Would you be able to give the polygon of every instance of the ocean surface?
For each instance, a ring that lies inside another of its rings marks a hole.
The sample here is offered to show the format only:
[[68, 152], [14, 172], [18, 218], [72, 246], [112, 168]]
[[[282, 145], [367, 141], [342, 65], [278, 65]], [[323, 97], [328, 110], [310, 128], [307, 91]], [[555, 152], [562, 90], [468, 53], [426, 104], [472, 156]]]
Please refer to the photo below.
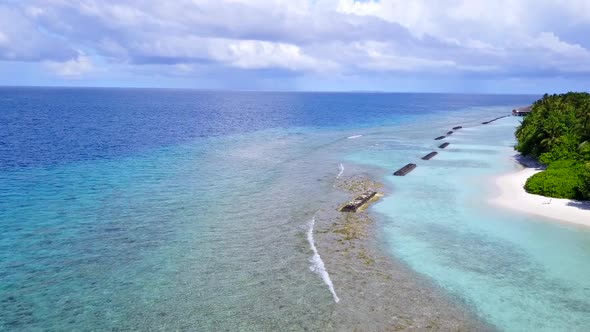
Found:
[[[348, 286], [329, 276], [331, 265], [325, 264], [314, 240], [314, 214], [342, 202], [333, 181], [363, 168], [386, 186], [387, 195], [369, 210], [376, 220], [377, 239], [391, 259], [401, 262], [486, 323], [502, 331], [587, 331], [590, 326], [590, 230], [490, 206], [487, 200], [495, 194], [492, 177], [518, 168], [511, 159], [517, 118], [508, 117], [483, 126], [481, 122], [508, 114], [514, 107], [529, 104], [540, 96], [431, 94], [219, 92], [183, 90], [42, 88], [0, 88], [0, 330], [21, 331], [44, 330], [190, 330], [205, 331], [348, 330], [333, 320], [333, 312], [350, 299], [338, 298], [338, 291]], [[419, 164], [407, 177], [395, 177], [390, 174], [410, 161]], [[458, 125], [465, 127], [441, 141], [432, 140]], [[440, 153], [428, 162], [419, 158], [434, 149]], [[442, 142], [452, 143], [445, 151], [436, 148]]]

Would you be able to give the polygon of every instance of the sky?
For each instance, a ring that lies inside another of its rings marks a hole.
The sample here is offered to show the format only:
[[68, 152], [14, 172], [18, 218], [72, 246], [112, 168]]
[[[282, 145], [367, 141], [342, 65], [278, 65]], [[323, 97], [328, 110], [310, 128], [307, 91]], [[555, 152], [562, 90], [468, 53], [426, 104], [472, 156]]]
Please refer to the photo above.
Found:
[[163, 1], [125, 0], [0, 0], [0, 85], [149, 87], [248, 90], [345, 91], [366, 90], [370, 91], [496, 93], [551, 93], [588, 90], [590, 80], [590, 0], [363, 0], [185, 0]]

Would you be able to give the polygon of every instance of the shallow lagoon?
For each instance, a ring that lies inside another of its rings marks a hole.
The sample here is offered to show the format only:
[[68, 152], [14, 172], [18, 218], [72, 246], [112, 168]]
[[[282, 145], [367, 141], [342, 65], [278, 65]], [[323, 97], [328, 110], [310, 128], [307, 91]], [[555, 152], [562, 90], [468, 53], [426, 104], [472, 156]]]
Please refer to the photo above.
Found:
[[[515, 331], [581, 331], [590, 325], [590, 254], [590, 230], [492, 207], [487, 201], [496, 192], [490, 177], [518, 169], [510, 157], [514, 155], [512, 134], [518, 122], [518, 118], [506, 118], [487, 125], [475, 125], [457, 131], [445, 140], [452, 144], [430, 161], [418, 161], [418, 168], [405, 178], [385, 176], [393, 192], [373, 209], [382, 215], [382, 240], [388, 243], [392, 254], [408, 263], [413, 269], [428, 276], [449, 293], [454, 294], [500, 330]], [[422, 153], [416, 151], [438, 144], [424, 140], [419, 142], [413, 137], [405, 141], [399, 138], [386, 160], [380, 148], [375, 165], [401, 165], [413, 155], [415, 161]], [[351, 160], [371, 163], [374, 152], [364, 152], [352, 155]]]
[[[479, 125], [535, 98], [530, 96], [473, 96], [467, 95], [223, 93], [166, 90], [52, 89], [3, 89], [0, 113], [3, 130], [0, 134], [0, 224], [3, 230], [0, 242], [0, 327], [13, 330], [130, 329], [265, 330], [344, 329], [353, 327], [333, 321], [338, 308], [322, 279], [309, 269], [311, 253], [306, 237], [309, 221], [318, 210], [331, 209], [347, 198], [333, 188], [334, 180], [344, 166], [343, 177], [355, 172], [368, 172], [386, 184], [389, 195], [371, 209], [378, 221], [379, 239], [388, 253], [434, 283], [454, 299], [502, 330], [575, 330], [588, 325], [588, 282], [590, 235], [588, 231], [489, 207], [485, 198], [494, 193], [488, 177], [516, 168], [509, 160], [515, 118], [507, 118], [485, 126]], [[418, 159], [442, 143], [433, 139], [456, 125], [466, 126], [447, 139], [452, 144], [429, 162]], [[420, 166], [405, 178], [391, 177], [392, 171], [414, 160]], [[348, 286], [334, 282], [335, 291]]]

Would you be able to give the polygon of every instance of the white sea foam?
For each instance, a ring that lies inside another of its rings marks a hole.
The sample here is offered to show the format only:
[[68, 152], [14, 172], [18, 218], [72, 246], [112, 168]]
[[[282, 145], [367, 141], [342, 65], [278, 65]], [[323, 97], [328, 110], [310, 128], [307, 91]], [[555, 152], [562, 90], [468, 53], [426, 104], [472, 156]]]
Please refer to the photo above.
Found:
[[364, 135], [355, 135], [347, 137], [348, 139], [352, 139], [361, 137]]
[[334, 288], [333, 284], [325, 267], [324, 263], [319, 254], [316, 247], [314, 242], [313, 233], [315, 222], [315, 214], [308, 224], [307, 237], [308, 242], [311, 249], [313, 253], [309, 260], [311, 264], [309, 269], [320, 276], [325, 284], [327, 285], [329, 290], [332, 295], [335, 302], [338, 303], [340, 300], [337, 295]]
[[340, 163], [339, 166], [339, 170], [340, 170], [337, 176], [336, 175], [336, 179], [339, 179], [342, 175], [344, 171], [344, 167], [342, 163]]

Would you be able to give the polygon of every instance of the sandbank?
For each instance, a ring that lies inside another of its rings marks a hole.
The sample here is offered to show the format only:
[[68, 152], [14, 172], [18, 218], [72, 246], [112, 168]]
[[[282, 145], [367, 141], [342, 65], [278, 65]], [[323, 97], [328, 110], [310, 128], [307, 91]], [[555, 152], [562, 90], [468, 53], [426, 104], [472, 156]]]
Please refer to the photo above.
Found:
[[523, 165], [524, 169], [512, 173], [499, 176], [494, 179], [495, 184], [500, 190], [499, 196], [492, 198], [489, 202], [495, 205], [559, 221], [584, 225], [590, 227], [590, 202], [565, 199], [550, 198], [542, 196], [527, 193], [524, 188], [524, 184], [529, 177], [543, 170], [542, 167], [529, 164]]

